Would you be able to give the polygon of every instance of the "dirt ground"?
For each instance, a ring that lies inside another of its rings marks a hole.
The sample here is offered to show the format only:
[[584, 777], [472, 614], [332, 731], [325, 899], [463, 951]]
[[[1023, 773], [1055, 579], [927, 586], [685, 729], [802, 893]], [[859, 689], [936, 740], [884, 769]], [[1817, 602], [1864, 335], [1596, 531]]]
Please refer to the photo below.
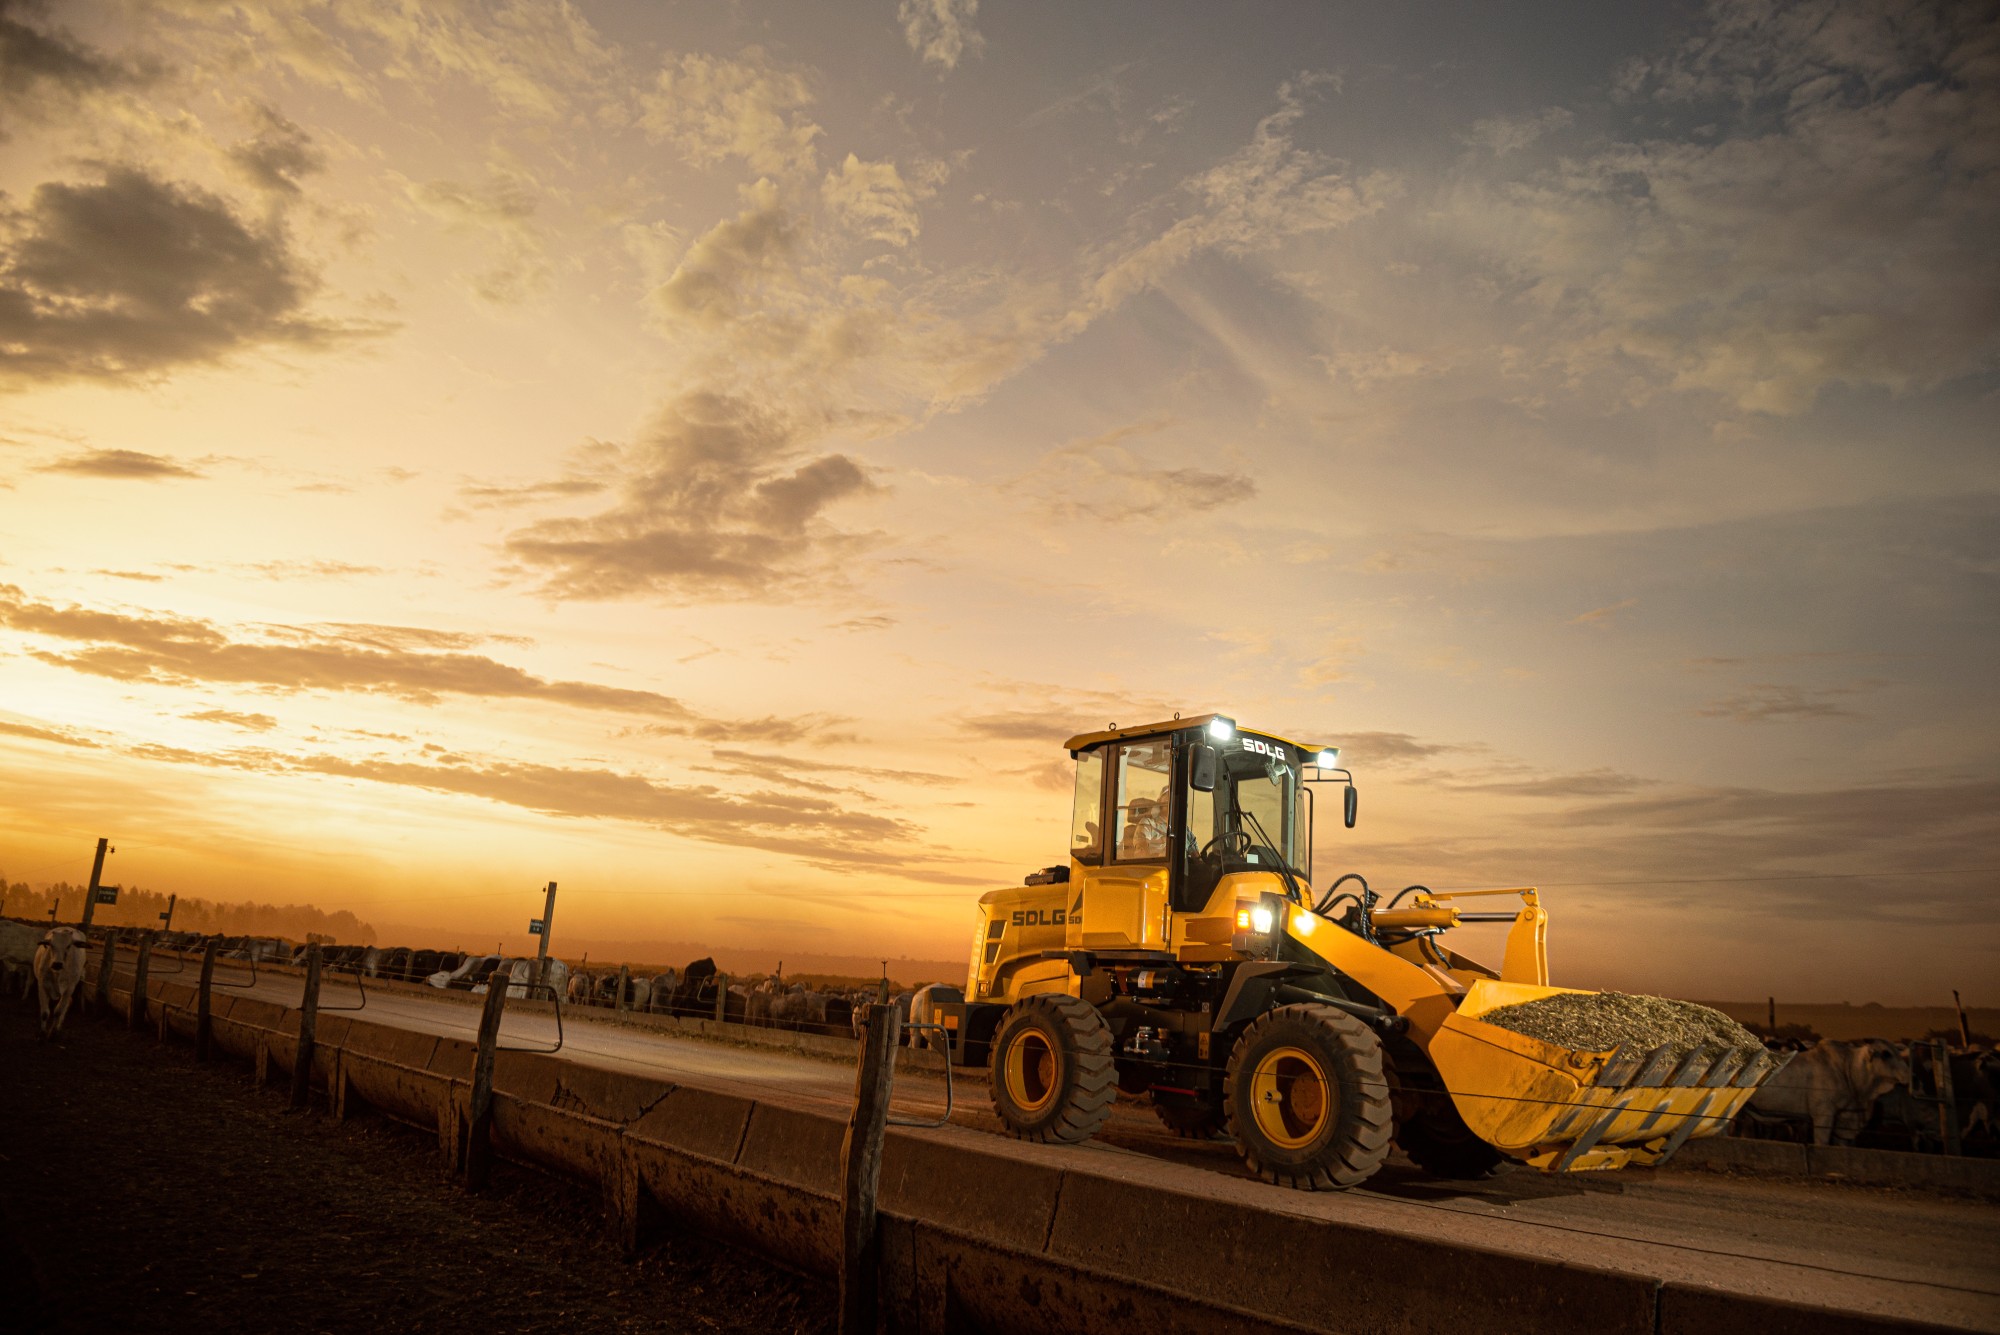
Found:
[[279, 1089], [258, 1090], [245, 1068], [226, 1062], [199, 1068], [183, 1045], [159, 1047], [108, 1022], [73, 1017], [55, 1045], [36, 1041], [30, 1010], [0, 1000], [0, 1329], [25, 1332], [169, 1331], [240, 1332], [564, 1331], [817, 1332], [834, 1330], [834, 1289], [707, 1238], [676, 1232], [628, 1263], [602, 1233], [594, 1196], [561, 1181], [501, 1164], [487, 1193], [474, 1199], [441, 1178], [434, 1138], [377, 1117], [336, 1124], [321, 1114], [289, 1115]]

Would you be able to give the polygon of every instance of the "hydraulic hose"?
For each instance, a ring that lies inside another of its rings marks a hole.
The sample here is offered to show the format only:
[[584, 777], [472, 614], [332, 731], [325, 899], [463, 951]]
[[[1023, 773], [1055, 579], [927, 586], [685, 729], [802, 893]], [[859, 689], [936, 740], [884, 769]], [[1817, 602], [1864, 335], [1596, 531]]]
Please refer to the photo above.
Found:
[[1372, 943], [1380, 945], [1372, 919], [1372, 910], [1376, 896], [1369, 887], [1366, 877], [1359, 873], [1346, 873], [1332, 883], [1314, 911], [1321, 916], [1328, 916], [1328, 911], [1339, 896], [1335, 893], [1342, 884], [1351, 879], [1358, 882], [1361, 888], [1360, 894], [1352, 896], [1356, 902], [1362, 937]]

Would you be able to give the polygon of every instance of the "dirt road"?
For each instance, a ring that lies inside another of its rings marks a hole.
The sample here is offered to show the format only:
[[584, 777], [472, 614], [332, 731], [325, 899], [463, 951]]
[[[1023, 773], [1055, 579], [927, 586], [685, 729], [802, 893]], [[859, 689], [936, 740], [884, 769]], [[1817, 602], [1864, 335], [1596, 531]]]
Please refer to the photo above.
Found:
[[36, 1041], [30, 1010], [0, 1001], [0, 1326], [10, 1331], [197, 1330], [222, 1335], [272, 1332], [547, 1331], [823, 1332], [833, 1330], [831, 1288], [699, 1237], [671, 1235], [630, 1264], [601, 1236], [595, 1195], [503, 1163], [488, 1194], [475, 1199], [440, 1180], [435, 1139], [376, 1118], [335, 1125], [317, 1114], [287, 1115], [280, 1093], [256, 1089], [239, 1065], [195, 1066], [185, 1045], [160, 1046], [105, 1023], [73, 1019], [55, 1045]]
[[[1476, 1185], [1436, 1181], [1395, 1159], [1362, 1190], [1298, 1194], [1246, 1179], [1228, 1142], [1192, 1143], [1168, 1136], [1143, 1104], [1120, 1105], [1103, 1136], [1084, 1146], [1035, 1146], [987, 1134], [997, 1127], [978, 1075], [955, 1081], [957, 1107], [952, 1126], [902, 1133], [1168, 1190], [1204, 1195], [1255, 1210], [1303, 1216], [1482, 1252], [1521, 1255], [1834, 1309], [1925, 1319], [1965, 1329], [2000, 1332], [2000, 1208], [1966, 1201], [1814, 1183], [1728, 1179], [1705, 1173], [1642, 1170], [1550, 1177], [1520, 1169]], [[561, 1058], [843, 1117], [850, 1106], [853, 1070], [848, 1061], [670, 1035], [650, 1026], [617, 1023], [600, 1012], [569, 1016]], [[469, 1039], [476, 1028], [479, 999], [421, 989], [375, 988], [358, 1016], [399, 1028]], [[235, 965], [218, 973], [218, 982], [252, 984], [236, 992], [285, 1005], [298, 1004], [298, 977], [266, 968], [254, 983]], [[908, 1115], [942, 1112], [946, 1085], [941, 1075], [899, 1075], [896, 1111]], [[525, 1047], [554, 1042], [557, 1027], [550, 1012], [522, 1007], [507, 1014], [502, 1045]], [[322, 1000], [328, 1007], [358, 1004], [352, 986], [330, 981]]]

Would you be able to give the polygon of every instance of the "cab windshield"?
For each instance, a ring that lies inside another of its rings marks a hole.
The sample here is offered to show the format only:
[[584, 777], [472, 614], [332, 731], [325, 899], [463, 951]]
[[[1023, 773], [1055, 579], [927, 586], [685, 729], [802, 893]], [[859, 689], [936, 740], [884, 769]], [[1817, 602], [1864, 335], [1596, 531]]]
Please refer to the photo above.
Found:
[[1187, 790], [1188, 844], [1218, 876], [1222, 871], [1289, 868], [1303, 880], [1310, 879], [1301, 807], [1300, 752], [1283, 742], [1243, 733], [1219, 746], [1215, 791]]

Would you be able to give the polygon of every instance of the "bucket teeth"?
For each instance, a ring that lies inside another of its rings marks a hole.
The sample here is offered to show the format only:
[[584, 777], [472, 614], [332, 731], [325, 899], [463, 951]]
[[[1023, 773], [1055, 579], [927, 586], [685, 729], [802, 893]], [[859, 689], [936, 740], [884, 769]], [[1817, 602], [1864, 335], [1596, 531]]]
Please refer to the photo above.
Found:
[[1754, 1053], [1745, 1049], [1734, 1048], [1726, 1050], [1701, 1081], [1704, 1086], [1715, 1088], [1729, 1087], [1740, 1073], [1743, 1066], [1754, 1057]]
[[1650, 1051], [1642, 1061], [1638, 1072], [1627, 1084], [1632, 1087], [1659, 1087], [1674, 1065], [1674, 1055], [1671, 1045], [1663, 1044]]
[[1688, 1087], [1702, 1084], [1707, 1073], [1717, 1062], [1721, 1055], [1712, 1048], [1702, 1047], [1689, 1052], [1676, 1068], [1666, 1083], [1675, 1087]]
[[1734, 1086], [1741, 1088], [1751, 1088], [1756, 1086], [1767, 1073], [1774, 1073], [1775, 1069], [1771, 1056], [1768, 1052], [1751, 1054], [1734, 1080]]
[[1639, 1055], [1631, 1051], [1629, 1044], [1621, 1042], [1607, 1058], [1594, 1083], [1601, 1087], [1616, 1088], [1624, 1086], [1638, 1070], [1640, 1063]]

